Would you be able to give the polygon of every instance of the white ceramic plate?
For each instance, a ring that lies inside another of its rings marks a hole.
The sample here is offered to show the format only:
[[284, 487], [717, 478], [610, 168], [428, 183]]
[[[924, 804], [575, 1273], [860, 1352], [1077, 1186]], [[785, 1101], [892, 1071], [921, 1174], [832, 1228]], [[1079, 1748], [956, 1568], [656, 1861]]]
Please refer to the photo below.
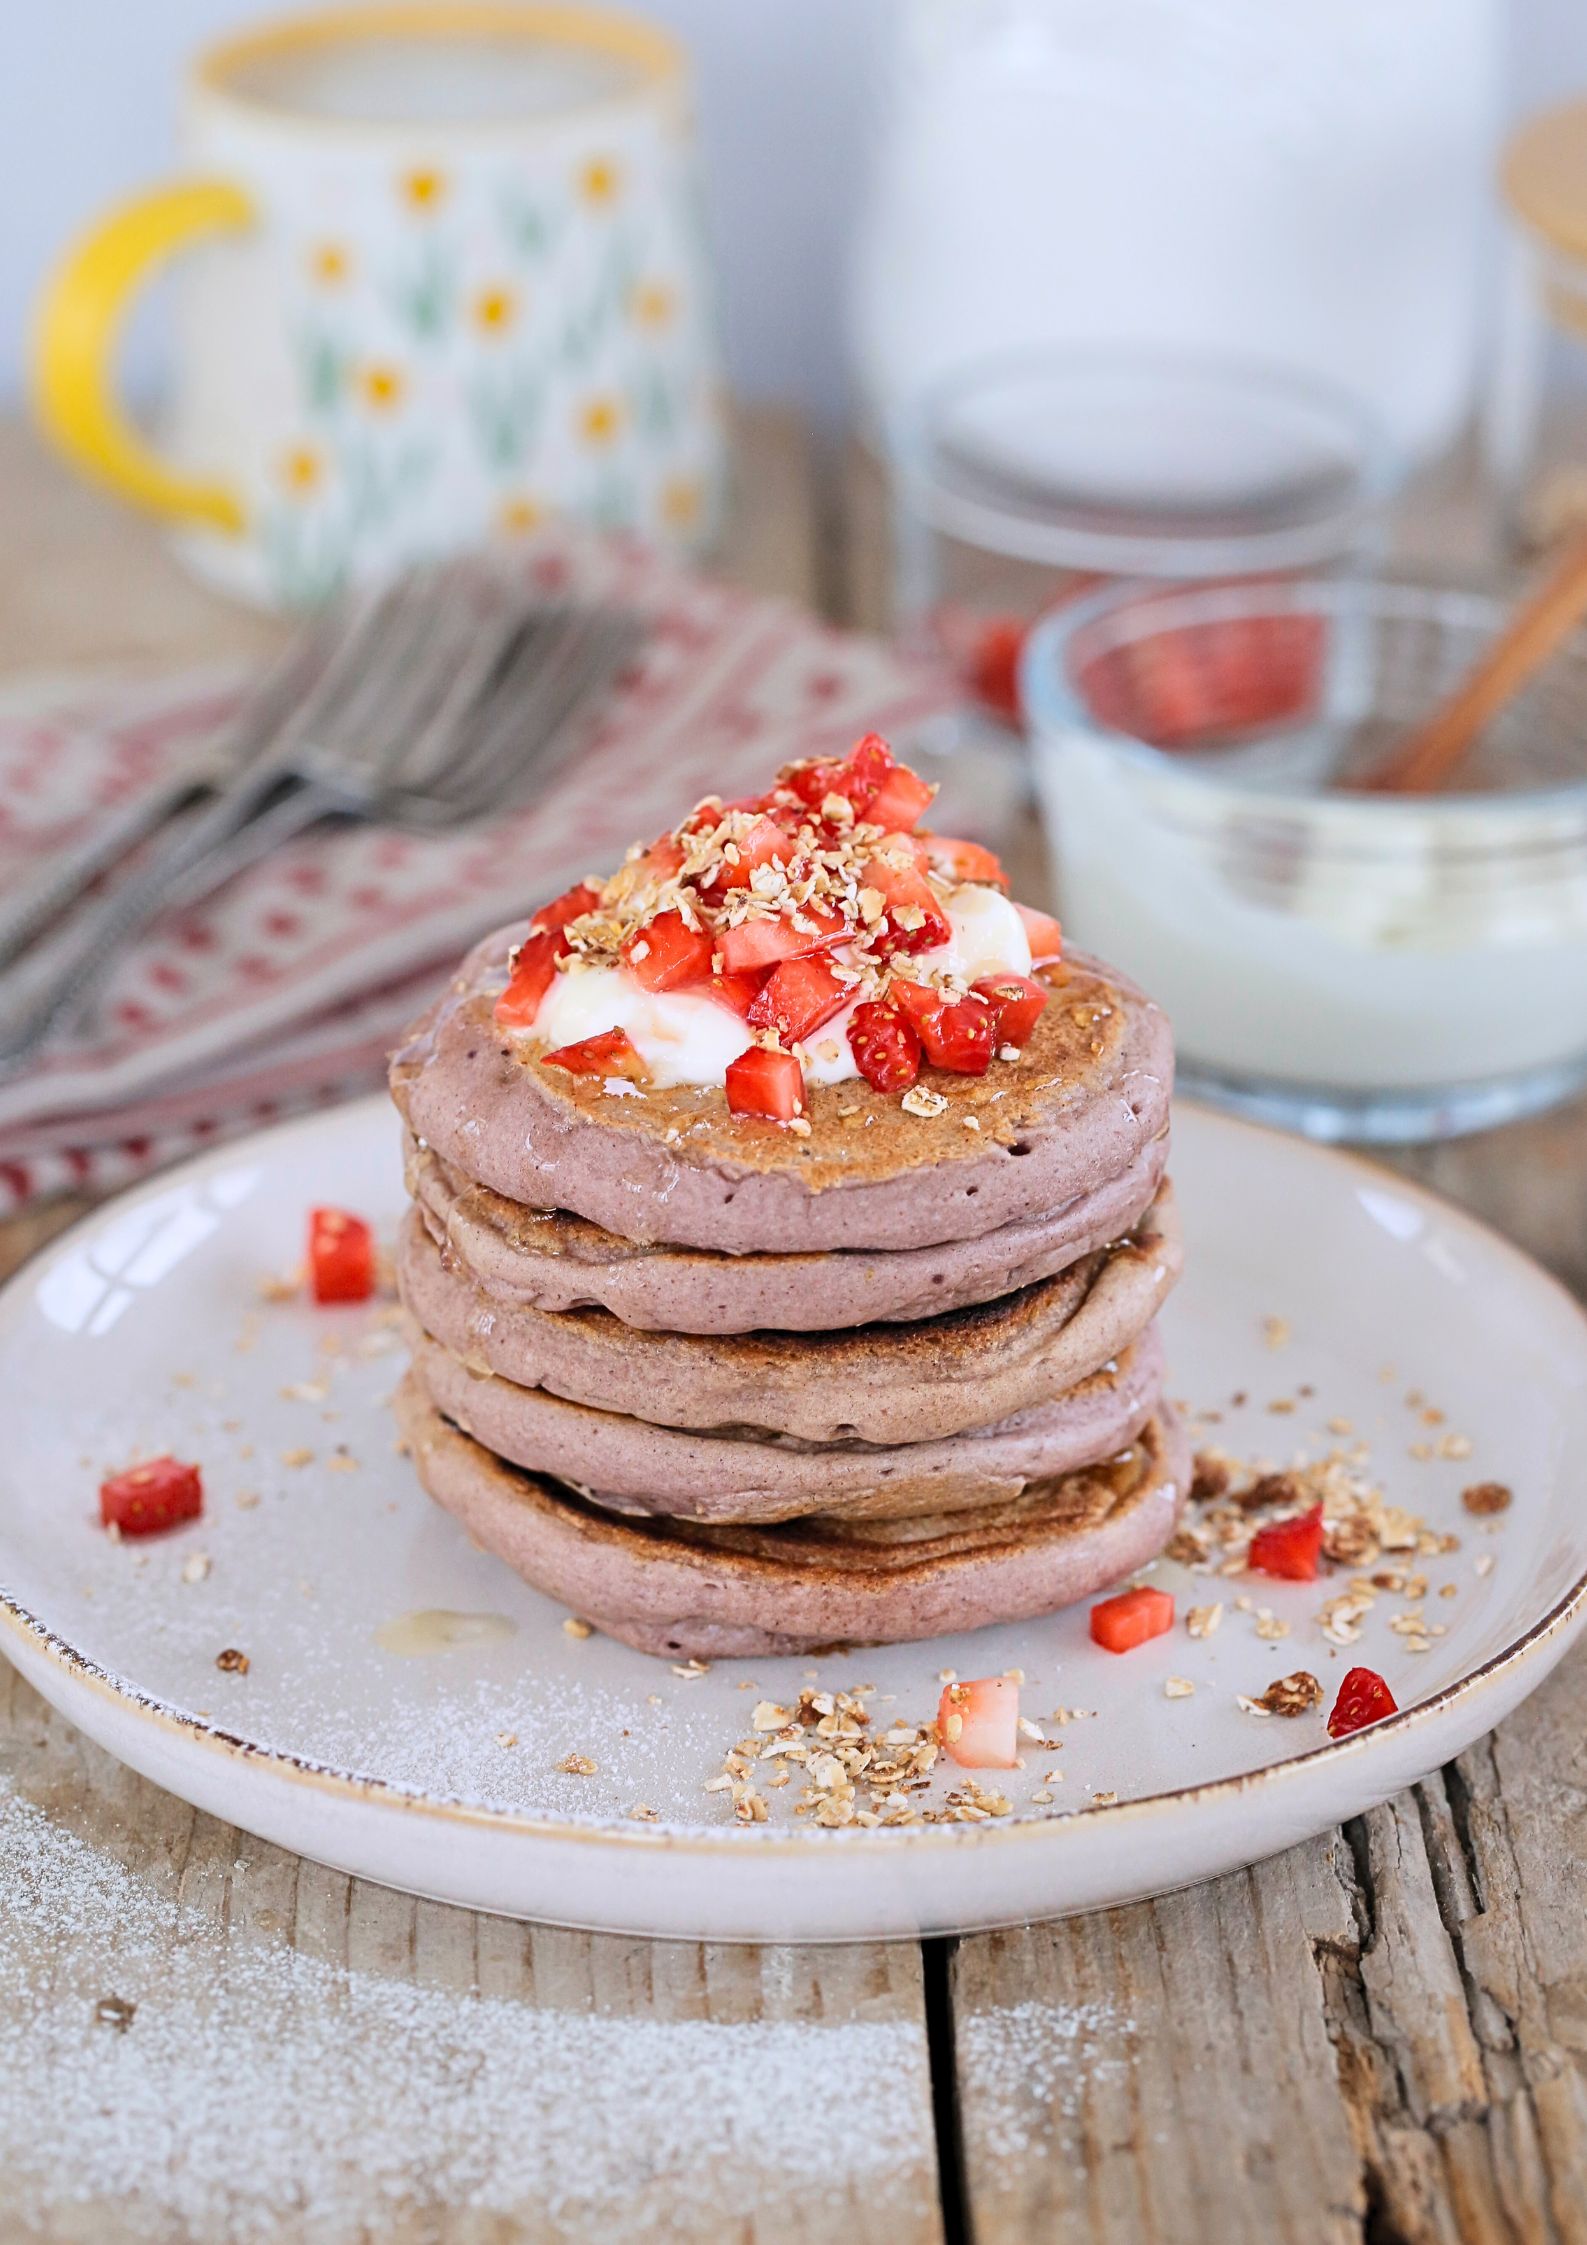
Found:
[[[1462, 1537], [1459, 1551], [1427, 1562], [1432, 1648], [1413, 1656], [1388, 1624], [1404, 1600], [1382, 1597], [1349, 1653], [1323, 1638], [1317, 1586], [1198, 1579], [1165, 1562], [1156, 1575], [1187, 1604], [1225, 1596], [1223, 1627], [1197, 1642], [1183, 1628], [1124, 1658], [1091, 1647], [1083, 1609], [966, 1638], [803, 1661], [728, 1662], [693, 1680], [607, 1640], [566, 1634], [563, 1614], [472, 1547], [395, 1452], [385, 1404], [403, 1363], [391, 1316], [262, 1300], [261, 1281], [295, 1262], [308, 1205], [324, 1200], [364, 1210], [390, 1233], [402, 1204], [396, 1124], [375, 1099], [220, 1150], [99, 1211], [54, 1245], [0, 1295], [0, 1364], [8, 1423], [0, 1464], [0, 1644], [49, 1700], [125, 1762], [204, 1809], [296, 1851], [396, 1886], [498, 1912], [641, 1933], [723, 1939], [826, 1940], [962, 1930], [1119, 1902], [1244, 1865], [1376, 1803], [1451, 1756], [1503, 1716], [1557, 1661], [1587, 1611], [1587, 1522], [1576, 1463], [1587, 1450], [1587, 1320], [1565, 1293], [1518, 1252], [1452, 1209], [1375, 1169], [1188, 1108], [1178, 1115], [1174, 1169], [1187, 1224], [1189, 1273], [1168, 1317], [1173, 1392], [1223, 1417], [1203, 1438], [1281, 1463], [1337, 1445], [1337, 1418], [1367, 1439], [1389, 1496]], [[842, 1832], [808, 1829], [778, 1792], [769, 1825], [738, 1828], [725, 1795], [702, 1790], [761, 1695], [787, 1701], [803, 1682], [876, 1685], [878, 1712], [928, 1719], [944, 1666], [971, 1677], [1020, 1667], [1028, 1713], [1095, 1708], [1003, 1784], [1015, 1813], [985, 1824]], [[201, 1461], [210, 1497], [201, 1523], [142, 1545], [112, 1543], [96, 1525], [101, 1472], [165, 1449]], [[1386, 1672], [1406, 1712], [1351, 1741], [1328, 1744], [1321, 1717], [1256, 1720], [1236, 1703], [1292, 1669], [1311, 1668], [1331, 1696], [1353, 1659]], [[381, 1648], [378, 1633], [429, 1608], [504, 1618], [476, 1642], [414, 1657]], [[1467, 1517], [1458, 1493], [1478, 1477], [1509, 1483], [1515, 1503], [1496, 1525]], [[1292, 1627], [1274, 1643], [1231, 1600], [1247, 1592]], [[216, 1669], [224, 1648], [247, 1653], [247, 1675]], [[597, 1763], [593, 1776], [558, 1771], [570, 1752]], [[1061, 1765], [1050, 1807], [1028, 1798]], [[1194, 1681], [1193, 1697], [1164, 1696], [1174, 1675]]]

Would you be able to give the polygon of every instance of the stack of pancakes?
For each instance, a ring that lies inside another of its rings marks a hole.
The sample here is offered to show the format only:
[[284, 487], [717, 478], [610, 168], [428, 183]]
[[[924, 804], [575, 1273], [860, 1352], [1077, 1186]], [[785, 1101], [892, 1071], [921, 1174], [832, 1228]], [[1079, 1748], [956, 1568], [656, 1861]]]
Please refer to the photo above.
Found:
[[481, 944], [393, 1061], [391, 1090], [407, 1124], [410, 1207], [398, 1252], [399, 1287], [414, 1328], [414, 1361], [397, 1405], [427, 1490], [525, 1579], [627, 1644], [670, 1657], [750, 1655], [922, 1637], [1043, 1613], [1100, 1589], [1156, 1554], [1170, 1537], [1188, 1479], [1188, 1443], [1165, 1402], [1155, 1316], [1181, 1260], [1166, 1160], [1172, 1046], [1164, 1017], [1120, 976], [1076, 956], [1044, 973], [1052, 996], [1025, 1049], [981, 1079], [929, 1072], [908, 1105], [857, 1080], [812, 1091], [807, 1134], [729, 1115], [719, 1084], [640, 1091], [525, 1060], [491, 1024], [517, 927]]

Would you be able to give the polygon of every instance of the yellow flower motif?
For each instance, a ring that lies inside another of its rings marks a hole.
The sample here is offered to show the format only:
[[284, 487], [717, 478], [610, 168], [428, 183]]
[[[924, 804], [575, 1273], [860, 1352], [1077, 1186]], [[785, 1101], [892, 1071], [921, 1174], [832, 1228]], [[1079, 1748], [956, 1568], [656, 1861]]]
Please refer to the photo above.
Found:
[[338, 243], [328, 241], [316, 245], [310, 253], [309, 266], [312, 279], [321, 286], [337, 287], [349, 277], [351, 261], [348, 251]]
[[291, 448], [282, 456], [278, 466], [280, 481], [289, 494], [295, 497], [307, 497], [317, 489], [323, 480], [324, 465], [318, 452], [306, 445]]
[[622, 170], [614, 159], [594, 156], [583, 163], [577, 175], [577, 190], [582, 199], [592, 207], [603, 208], [613, 203], [618, 197], [622, 183]]
[[578, 411], [577, 428], [581, 441], [592, 448], [604, 447], [614, 441], [621, 429], [622, 409], [619, 400], [609, 395], [599, 395], [586, 401]]
[[476, 294], [473, 305], [473, 315], [476, 326], [485, 334], [501, 334], [512, 326], [517, 318], [519, 302], [515, 291], [503, 284], [484, 287]]
[[660, 500], [662, 518], [669, 528], [680, 531], [691, 529], [699, 518], [702, 502], [702, 490], [698, 479], [690, 477], [673, 477], [662, 486]]
[[445, 175], [437, 169], [420, 166], [405, 173], [399, 184], [402, 197], [412, 212], [427, 212], [437, 207], [445, 195], [447, 187]]
[[510, 495], [502, 500], [497, 511], [497, 529], [508, 536], [523, 536], [533, 533], [545, 521], [545, 509], [534, 498], [524, 495]]
[[630, 300], [631, 314], [637, 325], [659, 331], [671, 324], [676, 310], [676, 300], [673, 290], [664, 282], [652, 281], [636, 285]]
[[365, 404], [372, 412], [387, 413], [400, 408], [406, 393], [406, 379], [401, 369], [387, 362], [374, 362], [363, 368], [358, 377], [358, 388]]

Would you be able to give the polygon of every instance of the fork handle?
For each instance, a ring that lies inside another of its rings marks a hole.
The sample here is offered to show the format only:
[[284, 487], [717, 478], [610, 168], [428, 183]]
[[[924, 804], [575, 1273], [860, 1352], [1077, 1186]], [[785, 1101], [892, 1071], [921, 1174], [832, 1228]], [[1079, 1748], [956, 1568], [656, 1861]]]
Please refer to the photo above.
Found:
[[[75, 917], [0, 979], [0, 1076], [10, 1077], [24, 1069], [56, 1027], [73, 1018], [101, 984], [105, 962], [179, 894], [187, 901], [209, 890], [211, 863], [220, 879], [233, 868], [227, 849], [257, 817], [266, 817], [277, 842], [341, 805], [340, 799], [311, 781], [296, 781], [285, 761], [268, 759], [168, 833], [126, 879]], [[286, 781], [292, 790], [272, 803]]]
[[100, 874], [173, 819], [210, 783], [203, 772], [181, 773], [96, 822], [84, 839], [47, 859], [37, 872], [11, 887], [0, 903], [0, 967], [5, 967]]

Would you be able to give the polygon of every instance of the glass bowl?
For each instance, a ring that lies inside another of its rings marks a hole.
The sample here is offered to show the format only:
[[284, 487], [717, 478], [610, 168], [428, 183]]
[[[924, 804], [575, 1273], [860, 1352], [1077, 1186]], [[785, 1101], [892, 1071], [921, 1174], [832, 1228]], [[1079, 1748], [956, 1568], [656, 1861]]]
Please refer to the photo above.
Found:
[[1411, 798], [1350, 791], [1351, 784], [1475, 657], [1504, 621], [1504, 607], [1483, 596], [1393, 584], [1311, 579], [1246, 583], [1174, 592], [1116, 585], [1044, 620], [1029, 638], [1020, 675], [1066, 929], [1140, 981], [1173, 1017], [1183, 1086], [1225, 1107], [1324, 1137], [1399, 1143], [1475, 1130], [1548, 1107], [1587, 1084], [1587, 638], [1579, 634], [1485, 735], [1459, 792]]

